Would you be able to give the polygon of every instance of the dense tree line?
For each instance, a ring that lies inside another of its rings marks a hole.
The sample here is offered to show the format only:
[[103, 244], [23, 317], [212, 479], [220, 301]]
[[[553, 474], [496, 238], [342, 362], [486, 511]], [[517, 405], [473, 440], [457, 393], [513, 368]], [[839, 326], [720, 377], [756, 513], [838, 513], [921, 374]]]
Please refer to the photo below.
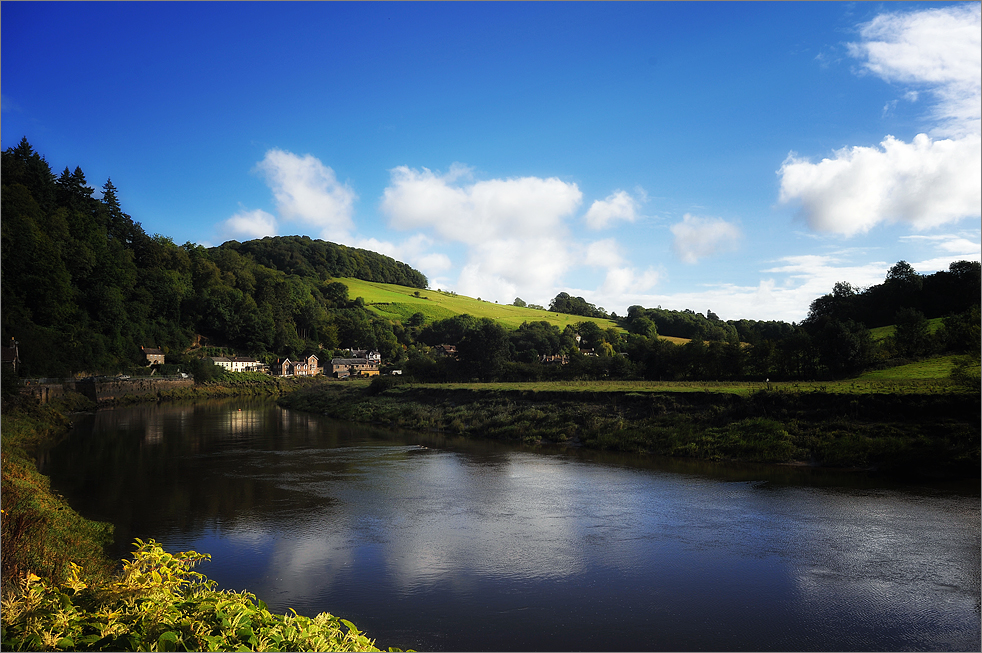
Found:
[[372, 251], [347, 247], [343, 245], [312, 239], [306, 236], [288, 236], [284, 237], [267, 237], [242, 243], [233, 240], [223, 244], [217, 249], [230, 249], [247, 256], [260, 265], [303, 277], [314, 277], [324, 280], [340, 277], [350, 277], [371, 281], [425, 289], [428, 284], [426, 276], [406, 264]]
[[[842, 281], [812, 303], [808, 317], [799, 324], [776, 321], [722, 321], [715, 313], [632, 306], [617, 322], [621, 328], [603, 328], [587, 320], [561, 330], [545, 321], [529, 322], [510, 332], [493, 320], [461, 315], [429, 323], [421, 312], [399, 323], [377, 317], [336, 278], [343, 275], [425, 289], [426, 277], [404, 264], [382, 255], [298, 236], [269, 238], [208, 248], [189, 243], [179, 246], [163, 235], [149, 235], [120, 207], [117, 188], [107, 179], [99, 200], [79, 167], [56, 176], [26, 140], [2, 153], [2, 338], [19, 340], [25, 375], [61, 376], [84, 371], [99, 373], [124, 369], [142, 360], [141, 346], [164, 348], [170, 363], [195, 365], [189, 352], [205, 353], [208, 344], [264, 359], [315, 353], [323, 360], [346, 348], [377, 349], [388, 365], [399, 366], [420, 380], [591, 378], [635, 378], [661, 380], [823, 379], [849, 376], [888, 360], [907, 360], [946, 351], [979, 355], [980, 265], [976, 262], [956, 261], [945, 271], [920, 276], [903, 260], [891, 268], [882, 284], [859, 290]], [[563, 291], [552, 302], [549, 310], [587, 317], [606, 317], [606, 311]], [[896, 334], [875, 344], [869, 327], [896, 323]], [[931, 335], [927, 319], [944, 317], [941, 330]], [[457, 356], [440, 356], [437, 345], [454, 344]], [[679, 346], [659, 336], [690, 339]]]

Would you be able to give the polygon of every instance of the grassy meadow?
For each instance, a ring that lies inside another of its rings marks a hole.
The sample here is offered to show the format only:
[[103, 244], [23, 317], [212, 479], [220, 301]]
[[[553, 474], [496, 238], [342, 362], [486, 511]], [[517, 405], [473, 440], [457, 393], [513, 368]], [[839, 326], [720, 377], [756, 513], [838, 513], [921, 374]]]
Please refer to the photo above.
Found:
[[[869, 329], [875, 343], [886, 339], [895, 333], [895, 325], [890, 325], [886, 326]], [[929, 333], [933, 335], [940, 329], [943, 324], [943, 318], [933, 318], [928, 320], [928, 327]]]
[[523, 322], [546, 321], [561, 328], [585, 321], [596, 322], [602, 329], [613, 328], [622, 330], [613, 320], [570, 315], [535, 309], [506, 305], [454, 294], [448, 291], [428, 289], [424, 290], [389, 284], [370, 282], [352, 278], [336, 279], [348, 286], [350, 298], [362, 297], [370, 310], [383, 317], [398, 321], [405, 321], [416, 313], [422, 313], [428, 322], [445, 319], [462, 314], [468, 314], [477, 318], [491, 318], [510, 329], [517, 329]]
[[[416, 387], [441, 388], [451, 390], [544, 393], [602, 393], [715, 393], [744, 396], [767, 390], [774, 392], [795, 394], [810, 393], [841, 394], [936, 394], [963, 393], [969, 391], [949, 378], [957, 357], [949, 355], [927, 359], [886, 369], [869, 371], [854, 378], [828, 381], [785, 381], [779, 382], [747, 381], [653, 381], [631, 380], [586, 380], [507, 382], [412, 383]], [[353, 387], [368, 387], [370, 381], [354, 379], [345, 382]]]

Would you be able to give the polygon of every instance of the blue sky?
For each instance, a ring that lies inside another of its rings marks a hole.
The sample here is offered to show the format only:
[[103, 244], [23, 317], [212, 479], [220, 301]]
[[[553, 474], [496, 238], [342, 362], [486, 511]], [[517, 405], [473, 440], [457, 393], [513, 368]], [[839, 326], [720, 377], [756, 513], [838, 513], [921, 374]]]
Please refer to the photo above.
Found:
[[561, 290], [622, 314], [631, 304], [715, 312], [723, 318], [802, 320], [811, 301], [844, 280], [861, 287], [881, 282], [890, 265], [905, 259], [923, 274], [946, 268], [952, 260], [980, 260], [982, 32], [979, 3], [142, 3], [2, 3], [2, 148], [14, 147], [24, 135], [57, 172], [79, 165], [97, 190], [111, 177], [124, 209], [149, 232], [207, 245], [272, 235], [302, 234], [386, 253], [424, 271], [433, 287], [509, 304], [516, 297], [545, 305]]

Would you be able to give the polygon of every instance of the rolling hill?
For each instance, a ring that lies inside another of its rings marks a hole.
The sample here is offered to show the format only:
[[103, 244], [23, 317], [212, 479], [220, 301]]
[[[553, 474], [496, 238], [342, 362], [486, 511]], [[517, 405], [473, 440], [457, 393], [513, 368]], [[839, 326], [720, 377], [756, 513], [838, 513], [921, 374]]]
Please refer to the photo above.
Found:
[[623, 331], [613, 320], [570, 315], [542, 310], [500, 304], [437, 290], [426, 290], [390, 284], [372, 282], [351, 278], [335, 279], [345, 284], [349, 290], [349, 298], [362, 297], [370, 310], [380, 316], [397, 321], [405, 321], [417, 313], [423, 313], [427, 322], [445, 319], [461, 314], [468, 314], [477, 318], [489, 317], [510, 329], [517, 329], [523, 322], [546, 321], [561, 328], [585, 321], [596, 322], [602, 329], [613, 328]]

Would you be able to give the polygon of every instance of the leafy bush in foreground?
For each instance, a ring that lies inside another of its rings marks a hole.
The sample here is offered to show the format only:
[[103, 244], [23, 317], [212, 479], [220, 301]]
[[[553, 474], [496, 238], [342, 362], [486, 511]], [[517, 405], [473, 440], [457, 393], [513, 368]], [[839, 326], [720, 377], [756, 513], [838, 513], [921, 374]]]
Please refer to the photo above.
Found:
[[120, 580], [90, 586], [82, 580], [82, 569], [74, 563], [66, 580], [60, 584], [50, 583], [31, 573], [21, 581], [21, 591], [8, 596], [2, 603], [2, 647], [9, 650], [135, 650], [158, 651], [200, 650], [215, 651], [378, 651], [374, 644], [351, 623], [324, 612], [311, 619], [297, 614], [280, 616], [271, 614], [264, 603], [248, 592], [218, 591], [214, 582], [190, 568], [211, 556], [194, 552], [168, 553], [153, 541], [137, 541], [133, 560], [126, 562]]

